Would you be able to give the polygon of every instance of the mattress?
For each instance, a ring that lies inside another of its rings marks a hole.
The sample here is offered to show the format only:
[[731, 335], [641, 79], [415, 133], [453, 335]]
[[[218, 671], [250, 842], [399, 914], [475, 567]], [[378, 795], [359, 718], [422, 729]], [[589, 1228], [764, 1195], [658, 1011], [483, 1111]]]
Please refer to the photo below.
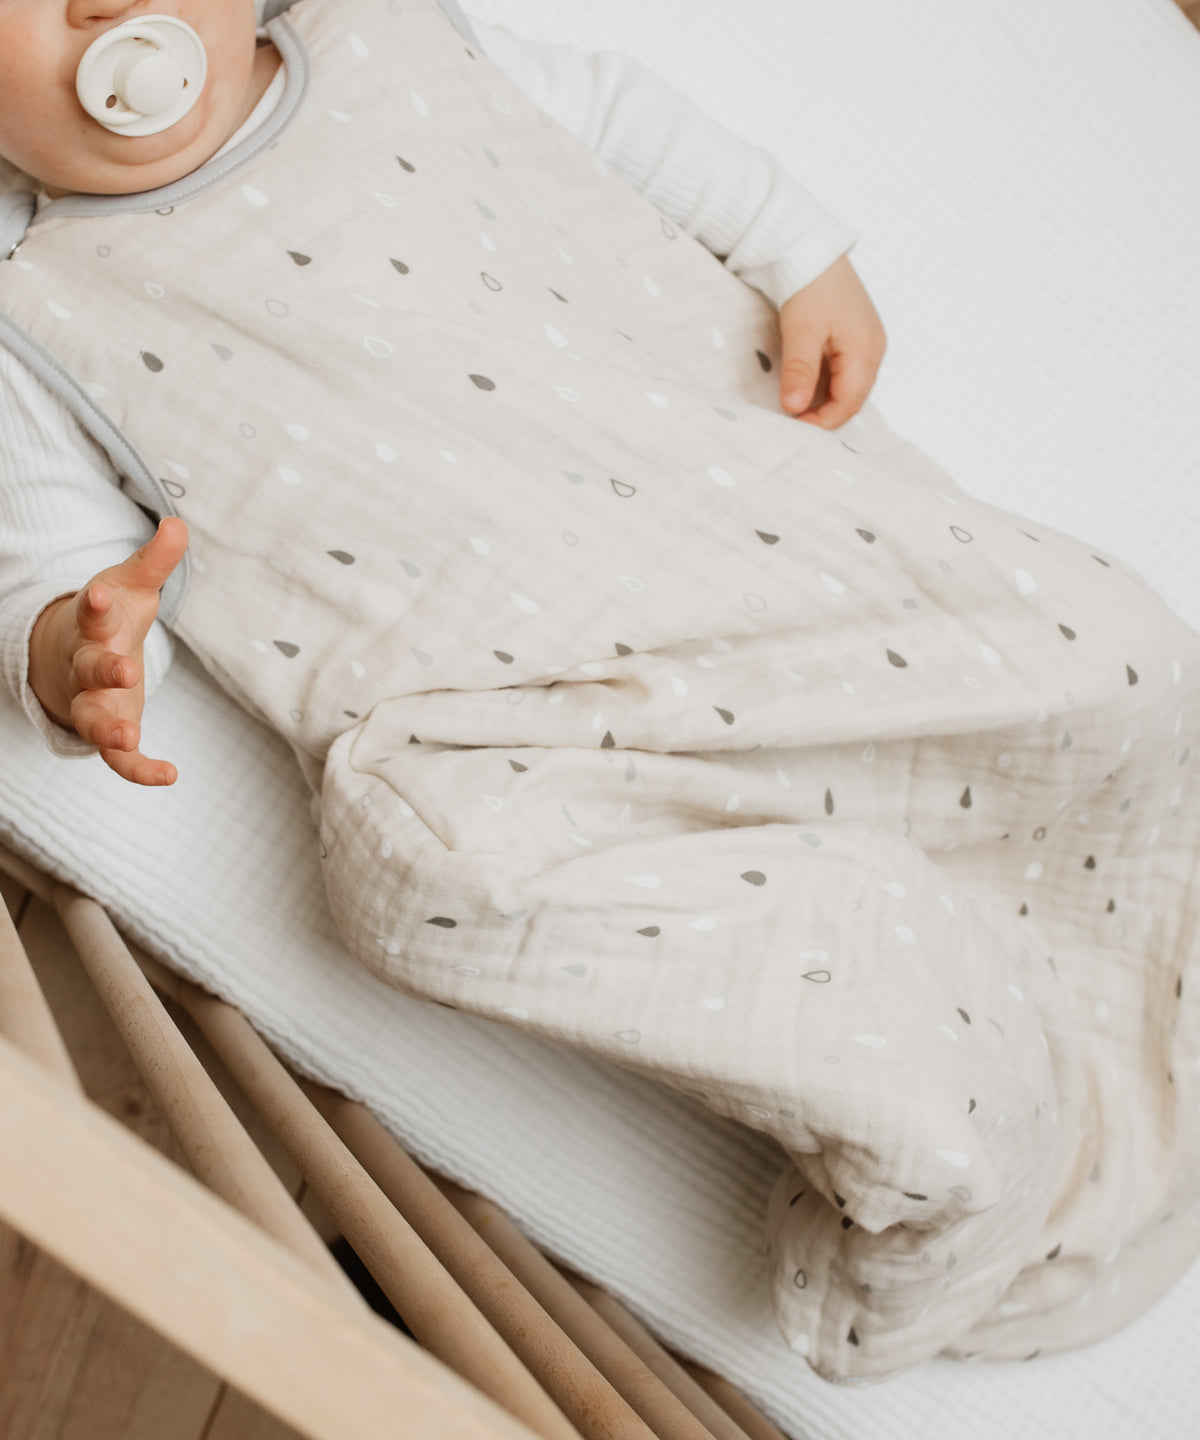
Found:
[[[1200, 40], [1168, 0], [911, 1], [901, 9], [870, 0], [745, 0], [737, 7], [673, 0], [474, 0], [473, 13], [533, 35], [634, 52], [748, 138], [769, 146], [862, 236], [853, 256], [892, 335], [876, 398], [887, 419], [983, 498], [1079, 534], [1135, 564], [1184, 618], [1200, 628], [1197, 377], [1200, 373]], [[93, 760], [54, 761], [7, 701], [0, 705], [0, 834], [40, 867], [96, 894], [143, 945], [239, 1006], [296, 1067], [368, 1103], [419, 1158], [497, 1199], [543, 1247], [615, 1292], [673, 1346], [736, 1380], [793, 1436], [824, 1440], [920, 1434], [926, 1440], [1141, 1436], [1173, 1440], [1200, 1432], [1200, 1267], [1127, 1332], [1080, 1353], [1018, 1365], [933, 1362], [876, 1387], [830, 1387], [785, 1348], [772, 1319], [762, 1238], [766, 1195], [780, 1162], [772, 1144], [636, 1077], [486, 1022], [407, 998], [370, 978], [339, 947], [323, 901], [306, 791], [281, 743], [239, 713], [185, 660], [178, 664], [147, 714], [147, 751], [175, 759], [182, 777], [171, 792], [134, 792]]]

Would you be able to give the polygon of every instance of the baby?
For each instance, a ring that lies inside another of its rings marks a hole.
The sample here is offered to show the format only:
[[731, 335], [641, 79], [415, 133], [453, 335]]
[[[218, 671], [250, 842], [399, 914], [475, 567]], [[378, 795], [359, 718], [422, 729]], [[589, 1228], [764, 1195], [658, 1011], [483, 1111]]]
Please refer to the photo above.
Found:
[[[0, 656], [33, 721], [61, 749], [96, 747], [121, 777], [169, 784], [174, 768], [140, 753], [139, 725], [156, 616], [293, 749], [315, 794], [330, 910], [352, 954], [386, 982], [641, 1070], [774, 1137], [788, 1153], [769, 1221], [777, 1315], [790, 1344], [827, 1376], [877, 1377], [938, 1352], [1024, 1357], [1106, 1334], [1152, 1300], [1198, 1248], [1200, 1014], [1187, 900], [1200, 850], [1200, 815], [1181, 799], [1199, 746], [1200, 644], [1139, 577], [1078, 541], [974, 500], [862, 407], [883, 352], [883, 330], [845, 255], [851, 240], [761, 154], [711, 126], [634, 66], [523, 47], [499, 31], [477, 36], [439, 0], [297, 0], [257, 34], [251, 0], [176, 0], [164, 10], [95, 0], [0, 0], [0, 154], [38, 181], [38, 200], [7, 199], [0, 222], [20, 221], [0, 277], [6, 427]], [[118, 542], [137, 501], [162, 521], [132, 557]], [[43, 386], [74, 441], [53, 438]]]
[[[119, 0], [79, 7], [30, 2], [7, 4], [0, 13], [0, 155], [39, 182], [47, 198], [78, 192], [115, 195], [149, 191], [183, 178], [217, 153], [250, 119], [280, 68], [280, 55], [271, 41], [258, 42], [253, 0], [216, 0], [175, 6], [172, 13], [193, 24], [207, 51], [208, 77], [201, 96], [184, 118], [148, 137], [106, 130], [83, 110], [74, 83], [80, 60], [100, 34], [146, 13], [148, 5]], [[75, 594], [62, 595], [39, 613], [28, 639], [28, 684], [47, 715], [97, 749], [106, 763], [125, 779], [148, 785], [172, 783], [175, 766], [143, 756], [139, 747], [144, 690], [143, 643], [157, 612], [159, 591], [184, 554], [187, 528], [172, 517], [135, 555], [100, 572]], [[848, 259], [843, 254], [780, 304], [780, 405], [787, 412], [829, 429], [857, 414], [872, 386], [886, 343], [878, 316]], [[694, 126], [690, 149], [712, 152], [714, 127], [663, 93], [641, 100], [641, 119], [659, 120], [661, 135], [641, 134], [661, 156], [662, 166], [683, 168], [690, 157], [672, 155], [671, 130]], [[609, 128], [621, 94], [635, 89], [633, 66], [625, 65], [626, 76], [597, 98], [587, 127], [599, 135]], [[818, 216], [818, 253], [847, 243], [844, 230]], [[728, 164], [746, 163], [748, 149], [721, 135]], [[546, 57], [559, 67], [570, 64], [561, 47]], [[687, 206], [676, 201], [671, 218], [685, 221]], [[812, 219], [806, 215], [808, 251], [813, 252]], [[498, 35], [492, 45], [504, 51], [504, 35]], [[795, 209], [816, 208], [796, 197]]]

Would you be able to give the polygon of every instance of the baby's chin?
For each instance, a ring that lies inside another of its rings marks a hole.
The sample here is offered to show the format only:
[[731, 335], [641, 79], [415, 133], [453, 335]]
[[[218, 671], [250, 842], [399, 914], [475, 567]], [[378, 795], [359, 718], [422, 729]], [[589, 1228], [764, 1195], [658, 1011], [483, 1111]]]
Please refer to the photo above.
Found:
[[52, 197], [73, 193], [117, 195], [138, 193], [160, 188], [184, 177], [214, 155], [228, 137], [199, 106], [168, 129], [146, 136], [125, 136], [106, 130], [92, 122], [83, 144], [72, 148], [70, 162], [53, 175], [43, 178], [47, 193]]

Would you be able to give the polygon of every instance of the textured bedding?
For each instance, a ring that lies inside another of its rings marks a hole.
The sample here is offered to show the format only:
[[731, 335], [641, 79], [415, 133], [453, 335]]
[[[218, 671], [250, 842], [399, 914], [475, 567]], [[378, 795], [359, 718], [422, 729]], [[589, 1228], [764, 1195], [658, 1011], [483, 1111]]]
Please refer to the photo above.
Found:
[[[827, 1398], [827, 1393], [809, 1395], [786, 1355], [775, 1352], [777, 1368], [764, 1373], [762, 1354], [771, 1353], [769, 1326], [756, 1332], [753, 1321], [740, 1333], [736, 1324], [728, 1325], [729, 1316], [759, 1314], [758, 1301], [748, 1301], [742, 1288], [753, 1269], [756, 1281], [762, 1280], [756, 1267], [742, 1263], [741, 1270], [734, 1269], [729, 1256], [739, 1256], [743, 1263], [756, 1241], [746, 1231], [742, 1242], [733, 1242], [731, 1229], [715, 1249], [712, 1242], [668, 1246], [674, 1269], [657, 1272], [661, 1278], [656, 1282], [654, 1264], [636, 1245], [627, 1249], [624, 1279], [616, 1285], [657, 1317], [659, 1323], [670, 1335], [691, 1335], [684, 1343], [695, 1352], [713, 1359], [718, 1354], [726, 1357], [723, 1366], [741, 1375], [755, 1390], [766, 1397], [779, 1414], [786, 1415], [794, 1428], [800, 1429], [802, 1412], [819, 1428], [815, 1433], [843, 1434], [839, 1427], [847, 1427], [844, 1433], [870, 1433], [872, 1415], [882, 1415], [888, 1407], [911, 1405], [911, 1415], [920, 1415], [927, 1434], [939, 1395], [963, 1397], [961, 1415], [974, 1408], [969, 1396], [989, 1395], [988, 1416], [996, 1417], [996, 1385], [1011, 1384], [1008, 1394], [1011, 1414], [1022, 1418], [1022, 1433], [1039, 1433], [1032, 1426], [1047, 1423], [1055, 1417], [1061, 1422], [1065, 1411], [1050, 1397], [1062, 1393], [1071, 1373], [1095, 1377], [1100, 1373], [1098, 1361], [1088, 1370], [1080, 1357], [1070, 1363], [1079, 1367], [1072, 1372], [1056, 1361], [1053, 1368], [1044, 1362], [1014, 1372], [1010, 1382], [990, 1377], [1004, 1375], [1004, 1368], [963, 1372], [964, 1380], [949, 1380], [943, 1365], [921, 1372], [940, 1377], [924, 1391], [906, 1380], [888, 1388], [889, 1402], [876, 1409], [870, 1396]], [[676, 1207], [667, 1225], [680, 1224], [680, 1215], [692, 1215], [699, 1206], [707, 1216], [722, 1212], [729, 1221], [733, 1212], [755, 1212], [756, 1223], [761, 1223], [764, 1178], [779, 1168], [771, 1147], [713, 1121], [704, 1121], [690, 1111], [687, 1105], [665, 1099], [621, 1076], [615, 1077], [586, 1063], [559, 1056], [556, 1051], [504, 1034], [494, 1037], [499, 1055], [521, 1057], [524, 1080], [514, 1079], [515, 1090], [531, 1097], [545, 1090], [541, 1085], [524, 1090], [530, 1075], [558, 1074], [543, 1071], [540, 1066], [561, 1064], [585, 1079], [584, 1092], [598, 1075], [605, 1075], [608, 1083], [600, 1087], [602, 1121], [597, 1128], [603, 1130], [610, 1119], [609, 1105], [618, 1105], [617, 1096], [624, 1097], [624, 1104], [636, 1096], [642, 1111], [629, 1110], [631, 1125], [638, 1134], [674, 1137], [665, 1145], [667, 1160], [658, 1166], [665, 1196], [674, 1194]], [[1147, 377], [1146, 392], [1148, 405], [1163, 406], [1170, 419], [1165, 431], [1155, 431], [1138, 451], [1136, 462], [1129, 461], [1132, 452], [1112, 444], [1109, 453], [1083, 437], [1083, 431], [1076, 432], [1073, 443], [1088, 450], [1092, 468], [1086, 476], [1086, 484], [1076, 483], [1073, 500], [1070, 471], [1038, 468], [1047, 465], [1045, 456], [1032, 465], [1032, 481], [1028, 474], [1004, 471], [1003, 480], [1007, 485], [1011, 473], [1012, 483], [1045, 487], [1052, 472], [1058, 486], [1054, 494], [1030, 497], [1044, 503], [1021, 507], [1032, 512], [1045, 524], [1047, 512], [1061, 507], [1072, 509], [1069, 528], [1084, 533], [1096, 522], [1088, 503], [1098, 496], [1105, 504], [1106, 521], [1123, 543], [1112, 548], [1128, 558], [1140, 535], [1149, 544], [1162, 529], [1155, 526], [1154, 517], [1174, 502], [1176, 522], [1172, 532], [1173, 543], [1185, 548], [1194, 541], [1194, 518], [1189, 532], [1188, 492], [1181, 484], [1172, 491], [1170, 476], [1183, 473], [1183, 467], [1194, 466], [1197, 448], [1177, 422], [1177, 412], [1183, 413], [1186, 406], [1168, 406], [1163, 393], [1170, 395], [1171, 378], [1162, 374], [1149, 354], [1144, 371], [1134, 365], [1134, 371]], [[262, 1011], [267, 1027], [278, 1035], [284, 1033], [293, 1051], [306, 1052], [304, 1063], [325, 1072], [328, 1059], [322, 1057], [323, 1046], [328, 1043], [329, 1053], [338, 1055], [336, 1067], [348, 1089], [362, 1088], [378, 1097], [376, 1102], [397, 1123], [395, 1101], [389, 1102], [385, 1094], [395, 1082], [364, 1072], [347, 1030], [336, 1038], [343, 1012], [340, 1007], [356, 1003], [350, 996], [362, 994], [368, 1011], [374, 1016], [370, 1029], [381, 1037], [379, 1055], [388, 1054], [396, 1035], [381, 1024], [377, 989], [361, 989], [365, 982], [344, 969], [332, 954], [325, 963], [331, 967], [330, 981], [334, 988], [345, 986], [345, 999], [322, 1022], [316, 1019], [316, 1006], [303, 1020], [294, 1013], [292, 1021], [280, 1019], [278, 995], [272, 995], [272, 985], [259, 985], [249, 974], [236, 973], [244, 968], [229, 966], [218, 958], [221, 940], [206, 943], [200, 937], [207, 932], [197, 913], [181, 925], [177, 917], [169, 927], [174, 936], [163, 931], [163, 921], [150, 919], [144, 912], [136, 923], [145, 931], [148, 927], [160, 946], [175, 954], [185, 968], [207, 970], [215, 983], [230, 986], [251, 1012]], [[569, 1235], [573, 1218], [581, 1215], [592, 1204], [591, 1197], [586, 1203], [570, 1186], [568, 1174], [540, 1175], [541, 1188], [537, 1196], [524, 1193], [516, 1197], [517, 1212], [526, 1217], [527, 1223], [544, 1235], [557, 1236], [555, 1244], [562, 1252], [576, 1257], [581, 1243], [594, 1243], [602, 1237], [612, 1240], [613, 1232], [598, 1228], [591, 1242], [583, 1242]], [[59, 856], [58, 865], [73, 870], [72, 856], [80, 853], [77, 837], [52, 819], [36, 815], [31, 808], [32, 776], [54, 779], [49, 766], [37, 764], [37, 757], [29, 770], [5, 776], [7, 814], [19, 817], [26, 844], [46, 847]], [[284, 853], [269, 843], [256, 854], [255, 865], [262, 867], [266, 884], [259, 900], [246, 901], [251, 906], [263, 904], [267, 918], [258, 936], [264, 942], [266, 955], [283, 942], [267, 938], [282, 924], [287, 905], [299, 892], [291, 887], [295, 882], [287, 877], [299, 863], [293, 856], [281, 871], [275, 868], [275, 857]], [[724, 1274], [728, 1277], [728, 1289], [721, 1297], [729, 1303], [718, 1312], [696, 1304], [693, 1291], [693, 1305], [680, 1298], [686, 1294], [686, 1277], [710, 1263], [709, 1275]], [[1081, 1428], [1069, 1433], [1102, 1433], [1104, 1387], [1115, 1385], [1113, 1366], [1107, 1367], [1105, 1386], [1083, 1383], [1079, 1387], [1072, 1415], [1081, 1422], [1088, 1415], [1089, 1430]], [[572, 1089], [557, 1093], [553, 1107], [542, 1098], [538, 1105], [543, 1117], [532, 1128], [547, 1126], [555, 1119], [564, 1120], [561, 1132], [565, 1155], [571, 1153], [562, 1132], [571, 1130], [573, 1109], [585, 1103], [583, 1096]], [[692, 1176], [693, 1188], [671, 1189], [670, 1179], [679, 1149], [690, 1153], [690, 1143], [697, 1134], [705, 1136], [700, 1150], [706, 1156]], [[1173, 1409], [1180, 1386], [1189, 1383], [1186, 1365], [1176, 1372], [1173, 1384], [1154, 1397], [1155, 1413], [1163, 1417], [1163, 1433], [1183, 1433], [1177, 1423], [1174, 1432], [1166, 1428], [1170, 1415], [1178, 1421], [1186, 1411]], [[1164, 14], [1161, 29], [1139, 31], [1143, 43], [1155, 59], [1178, 53], [1173, 41], [1186, 32], [1171, 30]], [[1187, 317], [1187, 291], [1177, 288], [1186, 283], [1186, 268], [1181, 257], [1173, 272], [1177, 296], [1183, 294], [1184, 304], [1169, 311], [1164, 307], [1159, 334], [1170, 334], [1177, 323], [1183, 333], [1187, 325], [1179, 317]], [[227, 837], [222, 844], [225, 855], [239, 858], [254, 852], [241, 847], [254, 845], [253, 827], [243, 815], [231, 821], [234, 844]], [[1173, 569], [1162, 560], [1155, 567], [1145, 566], [1161, 589], [1168, 589], [1168, 581], [1181, 595], [1189, 578], [1181, 566]], [[436, 1027], [438, 1034], [444, 1033], [440, 1027], [453, 1021], [465, 1025], [475, 1045], [477, 1033], [492, 1036], [491, 1027], [436, 1011], [428, 1022], [422, 1013], [421, 1025]], [[1082, 347], [1075, 357], [1078, 372], [1097, 382], [1086, 396], [1086, 408], [1097, 403], [1096, 394], [1104, 395], [1100, 366], [1094, 366], [1089, 376], [1088, 353]], [[444, 1133], [454, 1129], [438, 1117], [431, 1129], [438, 1138], [426, 1136], [417, 1142], [426, 1154], [438, 1154], [453, 1143]], [[954, 324], [951, 304], [937, 287], [913, 290], [916, 300], [936, 311], [939, 303], [945, 311], [946, 324]], [[143, 887], [131, 877], [141, 875], [142, 863], [130, 856], [130, 880], [115, 882], [95, 875], [92, 886], [103, 891], [107, 886], [121, 892]], [[473, 1159], [451, 1161], [450, 1169], [464, 1167], [474, 1172], [468, 1178], [475, 1178], [484, 1169], [505, 1169], [489, 1160], [486, 1140]], [[494, 1176], [493, 1189], [503, 1196], [539, 1188], [530, 1184], [527, 1177]], [[611, 1252], [598, 1244], [588, 1268], [611, 1278], [612, 1265], [619, 1264]], [[1075, 210], [1064, 204], [1060, 214], [1054, 205], [1055, 221], [1061, 234], [1072, 235], [1069, 222], [1078, 222]], [[259, 739], [246, 738], [242, 754], [257, 765], [261, 755], [272, 753], [269, 746], [258, 751]], [[262, 960], [259, 976], [278, 979], [282, 960]], [[998, 376], [1007, 386], [1006, 399], [1021, 393], [1023, 382], [1019, 376]], [[621, 1162], [611, 1161], [614, 1174], [606, 1179], [607, 1190], [630, 1189], [619, 1184], [622, 1177]], [[97, 776], [96, 793], [100, 808], [113, 793], [107, 788], [107, 777]], [[1021, 336], [1013, 333], [996, 336], [997, 346], [1002, 350], [1006, 344], [1019, 349]], [[1001, 462], [983, 445], [975, 459], [977, 467]], [[1122, 333], [1127, 343], [1122, 352], [1136, 359], [1134, 329]], [[450, 1078], [441, 1078], [435, 1083], [434, 1107], [445, 1092]], [[989, 493], [1006, 504], [1012, 504], [1008, 491], [999, 484]], [[1180, 91], [1176, 119], [1187, 112], [1189, 92]], [[469, 1110], [479, 1106], [481, 1092], [488, 1087], [482, 1076], [475, 1091]], [[718, 1181], [707, 1167], [728, 1165], [728, 1173]], [[298, 995], [314, 993], [294, 976], [291, 979]], [[1106, 417], [1118, 433], [1127, 422], [1114, 412], [1115, 418]], [[1171, 1341], [1162, 1335], [1154, 1343], [1163, 1347], [1161, 1354], [1170, 1354]], [[288, 813], [286, 803], [273, 799], [271, 813]], [[1186, 1319], [1182, 1320], [1183, 1330], [1173, 1321], [1169, 1328], [1173, 1337], [1186, 1333]], [[651, 1147], [640, 1149], [636, 1138], [628, 1154], [646, 1156]], [[1129, 474], [1140, 477], [1140, 488], [1135, 493], [1129, 489]], [[580, 1188], [598, 1196], [606, 1187], [593, 1188], [591, 1179]], [[1131, 1348], [1140, 1343], [1148, 1349], [1152, 1342], [1137, 1340], [1136, 1333], [1126, 1340]], [[397, 1016], [403, 1012], [400, 998], [388, 999]], [[171, 798], [172, 805], [185, 803], [186, 788]], [[1039, 1372], [1054, 1377], [1054, 1386], [1036, 1379]], [[961, 303], [966, 303], [972, 288], [963, 283]], [[1080, 392], [1071, 389], [1065, 401], [1080, 401]], [[696, 1233], [688, 1223], [681, 1230], [696, 1242]], [[1062, 36], [1064, 44], [1072, 37], [1071, 27], [1065, 24]], [[275, 892], [268, 876], [278, 876], [281, 889]], [[194, 684], [185, 674], [176, 681], [181, 687]], [[600, 1228], [602, 1211], [596, 1206], [593, 1223]], [[930, 441], [945, 440], [930, 427]], [[915, 146], [909, 165], [915, 164], [920, 151]], [[129, 910], [129, 902], [117, 895], [120, 907]], [[245, 772], [237, 777], [241, 784], [251, 783]], [[1174, 213], [1160, 214], [1160, 220], [1175, 219]], [[537, 1135], [530, 1137], [535, 1150], [540, 1138]], [[1176, 351], [1186, 359], [1186, 344]], [[322, 1033], [324, 1040], [311, 1040], [312, 1034]], [[1050, 461], [1061, 460], [1061, 449]], [[979, 1433], [977, 1416], [974, 1423], [974, 1433]], [[1183, 394], [1182, 388], [1174, 393], [1177, 399]], [[195, 789], [192, 792], [193, 804], [198, 797]], [[704, 1319], [705, 1313], [711, 1314], [711, 1323]], [[861, 216], [850, 213], [862, 225]], [[311, 914], [311, 899], [305, 909]], [[80, 767], [72, 767], [73, 778]], [[973, 277], [978, 287], [981, 276]], [[860, 256], [862, 268], [869, 269]], [[1047, 105], [1045, 97], [1035, 97]], [[167, 884], [163, 882], [163, 893], [167, 893]], [[198, 910], [204, 902], [195, 901]], [[162, 915], [168, 912], [164, 901]], [[648, 1292], [659, 1292], [649, 1299]]]

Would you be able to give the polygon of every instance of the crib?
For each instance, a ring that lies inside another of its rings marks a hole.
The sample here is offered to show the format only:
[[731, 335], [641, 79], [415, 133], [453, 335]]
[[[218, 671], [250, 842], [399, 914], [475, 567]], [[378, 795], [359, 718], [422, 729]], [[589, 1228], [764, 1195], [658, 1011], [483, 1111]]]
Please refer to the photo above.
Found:
[[[182, 660], [147, 717], [147, 743], [178, 762], [182, 779], [170, 796], [131, 795], [96, 762], [54, 762], [9, 707], [0, 707], [0, 869], [13, 907], [37, 897], [20, 930], [0, 930], [0, 1220], [145, 1323], [147, 1378], [125, 1389], [122, 1434], [372, 1436], [403, 1426], [413, 1434], [743, 1436], [1112, 1436], [1200, 1434], [1200, 1270], [1127, 1332], [1089, 1350], [1024, 1366], [931, 1364], [880, 1387], [840, 1390], [816, 1379], [773, 1333], [758, 1242], [774, 1152], [768, 1143], [618, 1070], [382, 989], [341, 952], [323, 908], [304, 791], [284, 750]], [[732, 127], [772, 149], [863, 236], [853, 257], [892, 335], [875, 398], [888, 420], [983, 498], [1089, 538], [1133, 563], [1185, 619], [1200, 626], [1195, 477], [1200, 467], [1200, 39], [1171, 0], [1030, 0], [970, 7], [920, 0], [895, 13], [870, 1], [761, 0], [707, 9], [703, 31], [686, 1], [474, 0], [470, 12], [540, 37], [632, 51]], [[74, 961], [50, 964], [57, 943], [34, 943], [57, 914], [155, 1095], [116, 1087], [112, 1107], [143, 1131], [167, 1116], [193, 1181], [82, 1099], [77, 1071], [98, 1018]], [[322, 1243], [342, 1234], [399, 1308], [420, 1347], [370, 1312]], [[36, 1434], [28, 1373], [0, 1361], [0, 1433]], [[53, 1328], [33, 1309], [8, 1310], [7, 1354], [28, 1357], [12, 1326]], [[283, 1179], [265, 1165], [219, 1094], [222, 1086]], [[24, 937], [56, 1006], [56, 1025], [24, 960]], [[63, 1412], [61, 1434], [102, 1434], [86, 1414]], [[91, 1391], [122, 1389], [97, 1350]], [[28, 1246], [7, 1238], [9, 1276], [32, 1263]], [[178, 1031], [192, 1039], [220, 1084], [214, 1091]], [[54, 1345], [89, 1291], [74, 1288]]]

